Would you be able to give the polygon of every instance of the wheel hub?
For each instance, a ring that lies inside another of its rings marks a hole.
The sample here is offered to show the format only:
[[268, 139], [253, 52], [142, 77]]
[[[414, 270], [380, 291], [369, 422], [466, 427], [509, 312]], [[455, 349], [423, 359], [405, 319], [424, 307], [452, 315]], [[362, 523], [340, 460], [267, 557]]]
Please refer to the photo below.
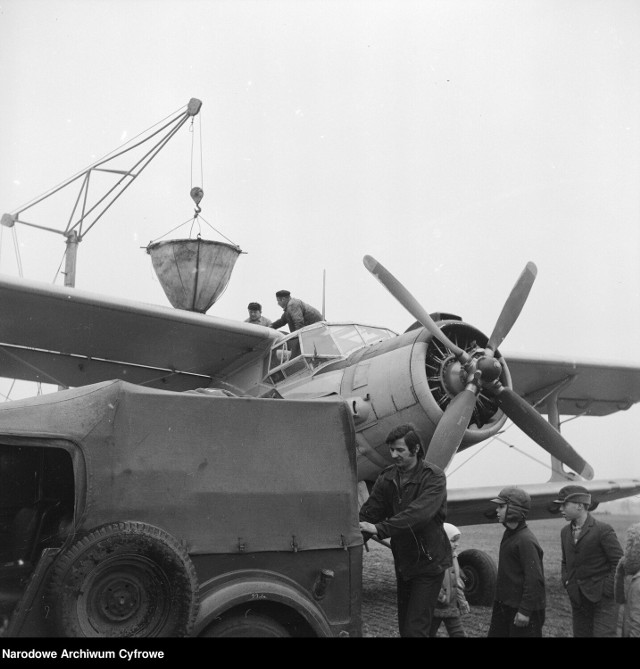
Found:
[[118, 580], [113, 583], [106, 584], [98, 595], [98, 605], [102, 613], [106, 619], [116, 622], [120, 622], [130, 617], [133, 612], [139, 608], [141, 599], [138, 587], [134, 583]]

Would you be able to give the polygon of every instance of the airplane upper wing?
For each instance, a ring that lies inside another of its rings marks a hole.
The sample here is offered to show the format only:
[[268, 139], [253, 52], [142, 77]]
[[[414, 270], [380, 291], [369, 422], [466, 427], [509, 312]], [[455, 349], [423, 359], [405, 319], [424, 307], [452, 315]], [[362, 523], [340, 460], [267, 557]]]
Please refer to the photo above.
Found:
[[516, 392], [537, 408], [540, 413], [547, 413], [547, 405], [544, 399], [553, 389], [562, 386], [558, 394], [558, 410], [561, 415], [577, 415], [602, 416], [630, 408], [634, 404], [640, 401], [640, 367], [621, 363], [590, 361], [574, 361], [557, 358], [519, 355], [513, 356], [504, 354], [512, 378], [513, 388]]
[[284, 335], [272, 329], [187, 311], [107, 297], [69, 288], [0, 275], [0, 376], [67, 386], [78, 386], [116, 378], [148, 386], [180, 391], [207, 386], [213, 377], [221, 378], [231, 371], [252, 363], [257, 365], [271, 345]]
[[[447, 521], [457, 526], [496, 523], [496, 505], [488, 500], [498, 496], [501, 486], [447, 489]], [[552, 504], [560, 489], [568, 481], [557, 481], [537, 484], [517, 484], [531, 495], [531, 510], [527, 517], [530, 520], [558, 517], [558, 508]], [[590, 481], [580, 480], [579, 484], [587, 488], [592, 493], [592, 502], [599, 504], [640, 494], [640, 479], [619, 479], [617, 480], [594, 480]]]
[[[173, 308], [146, 304], [89, 293], [75, 288], [63, 287], [0, 275], [0, 376], [67, 386], [77, 386], [118, 378], [134, 383], [178, 391], [207, 386], [213, 377], [219, 379], [245, 365], [257, 364], [274, 341], [284, 336], [276, 330]], [[559, 392], [558, 408], [562, 415], [605, 415], [626, 409], [640, 401], [640, 366], [505, 354], [515, 391], [534, 405], [562, 382], [568, 382]], [[547, 413], [546, 402], [536, 406], [541, 413]]]

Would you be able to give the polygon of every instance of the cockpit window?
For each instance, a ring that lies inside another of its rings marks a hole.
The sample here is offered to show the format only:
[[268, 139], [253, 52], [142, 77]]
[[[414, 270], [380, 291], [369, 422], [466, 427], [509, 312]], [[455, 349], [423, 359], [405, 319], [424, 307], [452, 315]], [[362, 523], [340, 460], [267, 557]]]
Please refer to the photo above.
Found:
[[371, 344], [377, 341], [385, 340], [395, 336], [392, 332], [383, 328], [378, 328], [362, 325], [335, 325], [330, 327], [334, 339], [343, 355], [347, 355], [352, 351], [365, 345]]
[[299, 356], [301, 352], [300, 347], [300, 342], [298, 337], [296, 337], [287, 340], [273, 349], [272, 348], [269, 368], [273, 369], [282, 365], [294, 359]]
[[335, 356], [339, 356], [341, 353], [334, 341], [331, 332], [329, 328], [321, 328], [302, 333], [301, 336], [303, 353], [306, 355], [311, 355], [315, 357]]
[[389, 339], [395, 335], [391, 331], [381, 328], [377, 328], [369, 326], [357, 325], [356, 327], [362, 336], [365, 344], [370, 344], [379, 341]]
[[364, 342], [358, 331], [354, 325], [338, 325], [330, 327], [334, 339], [342, 355], [347, 355], [352, 351], [363, 346]]

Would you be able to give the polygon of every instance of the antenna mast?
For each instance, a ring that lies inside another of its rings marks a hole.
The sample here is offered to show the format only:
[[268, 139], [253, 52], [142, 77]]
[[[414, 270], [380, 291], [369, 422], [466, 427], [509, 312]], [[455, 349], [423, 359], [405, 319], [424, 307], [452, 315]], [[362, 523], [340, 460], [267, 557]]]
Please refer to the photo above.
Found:
[[323, 274], [322, 295], [322, 317], [324, 321], [325, 319], [325, 304], [326, 282], [326, 269], [323, 269]]

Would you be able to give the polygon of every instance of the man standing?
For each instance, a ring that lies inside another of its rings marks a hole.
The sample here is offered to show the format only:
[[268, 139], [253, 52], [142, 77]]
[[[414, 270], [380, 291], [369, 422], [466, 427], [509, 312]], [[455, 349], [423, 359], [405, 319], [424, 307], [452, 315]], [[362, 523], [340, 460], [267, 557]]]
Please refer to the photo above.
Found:
[[316, 309], [310, 305], [296, 298], [292, 298], [290, 291], [284, 290], [276, 291], [276, 297], [278, 305], [282, 308], [284, 312], [282, 316], [271, 324], [272, 328], [277, 329], [288, 323], [290, 333], [303, 327], [323, 320], [322, 314]]
[[562, 548], [561, 571], [562, 581], [570, 599], [572, 611], [574, 637], [616, 637], [618, 607], [614, 598], [614, 583], [616, 568], [623, 552], [615, 531], [609, 524], [594, 519], [590, 513], [591, 495], [587, 489], [578, 485], [567, 485], [561, 489], [554, 503], [559, 504], [562, 516], [569, 522], [561, 531], [561, 544]]
[[501, 490], [498, 497], [489, 501], [498, 504], [496, 512], [498, 521], [506, 527], [500, 544], [495, 598], [488, 637], [541, 637], [545, 618], [546, 598], [543, 565], [543, 551], [537, 539], [526, 523], [526, 517], [530, 509], [531, 501], [529, 494], [524, 490], [515, 486], [509, 486]]
[[273, 322], [262, 315], [262, 307], [260, 303], [254, 302], [249, 302], [248, 307], [249, 318], [244, 321], [256, 325], [260, 325], [270, 327]]
[[419, 436], [411, 423], [397, 427], [388, 434], [386, 440], [394, 464], [383, 470], [378, 477], [367, 500], [360, 509], [360, 528], [367, 541], [372, 535], [382, 539], [390, 537], [397, 582], [397, 598], [399, 633], [401, 637], [428, 637], [435, 607], [446, 570], [452, 566], [452, 548], [443, 526], [446, 516], [446, 479], [444, 471], [435, 465], [424, 461], [424, 450]]

